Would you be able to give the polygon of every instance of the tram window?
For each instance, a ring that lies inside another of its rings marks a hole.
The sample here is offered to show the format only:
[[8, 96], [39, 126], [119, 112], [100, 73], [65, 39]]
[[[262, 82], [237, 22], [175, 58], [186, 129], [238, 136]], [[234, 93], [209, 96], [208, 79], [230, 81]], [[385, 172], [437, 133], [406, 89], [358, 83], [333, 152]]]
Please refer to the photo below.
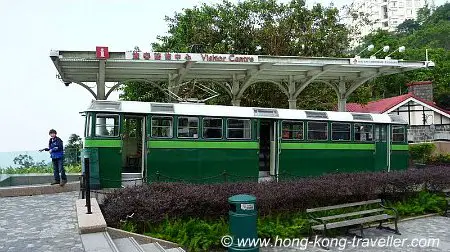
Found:
[[88, 114], [86, 118], [85, 133], [85, 137], [91, 137], [92, 135], [92, 116], [93, 118], [92, 114]]
[[283, 128], [282, 134], [282, 138], [285, 139], [291, 139], [302, 140], [304, 139], [303, 132], [303, 122], [287, 121], [283, 121], [282, 124], [282, 130]]
[[381, 126], [381, 132], [380, 139], [381, 137], [381, 142], [386, 142], [387, 140], [387, 135], [386, 128], [383, 124], [383, 126]]
[[373, 125], [369, 124], [354, 124], [354, 135], [355, 141], [372, 141], [374, 140], [373, 131]]
[[405, 130], [404, 126], [394, 126], [396, 125], [392, 126], [392, 136], [393, 142], [404, 142], [405, 140]]
[[96, 117], [96, 125], [95, 136], [100, 137], [114, 137], [119, 135], [119, 115], [101, 114], [97, 114]]
[[203, 118], [203, 138], [208, 139], [221, 139], [222, 137], [222, 119], [220, 118]]
[[178, 129], [177, 133], [179, 138], [198, 138], [198, 118], [196, 117], [178, 117]]
[[173, 134], [172, 129], [173, 118], [172, 117], [154, 116], [152, 118], [152, 125], [151, 129], [152, 137], [155, 138], [172, 138]]
[[248, 119], [228, 119], [227, 124], [227, 138], [230, 139], [250, 139], [251, 137], [251, 121]]
[[350, 139], [350, 124], [348, 123], [332, 123], [332, 140], [335, 141], [349, 141]]
[[328, 123], [324, 122], [308, 122], [308, 139], [311, 140], [328, 140]]

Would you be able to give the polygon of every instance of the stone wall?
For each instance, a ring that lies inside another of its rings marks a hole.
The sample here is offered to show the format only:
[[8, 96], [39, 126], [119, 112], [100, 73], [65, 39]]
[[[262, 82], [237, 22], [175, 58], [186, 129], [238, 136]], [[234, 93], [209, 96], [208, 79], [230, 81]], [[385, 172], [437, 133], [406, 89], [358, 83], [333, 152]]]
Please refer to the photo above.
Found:
[[407, 84], [409, 92], [414, 94], [415, 96], [423, 99], [429, 101], [433, 101], [433, 89], [432, 82], [430, 81], [428, 82], [415, 82]]
[[450, 140], [450, 125], [446, 124], [448, 125], [434, 125], [435, 129], [432, 129], [427, 125], [409, 126], [408, 133], [408, 141], [411, 142], [421, 142], [439, 140]]

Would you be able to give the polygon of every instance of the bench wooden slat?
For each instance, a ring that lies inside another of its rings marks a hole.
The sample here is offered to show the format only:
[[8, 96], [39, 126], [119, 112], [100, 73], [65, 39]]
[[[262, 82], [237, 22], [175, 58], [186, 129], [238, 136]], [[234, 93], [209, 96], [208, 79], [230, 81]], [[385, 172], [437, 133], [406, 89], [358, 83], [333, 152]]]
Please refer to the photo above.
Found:
[[366, 210], [362, 211], [354, 212], [343, 214], [336, 215], [323, 217], [317, 218], [325, 221], [335, 219], [349, 217], [353, 216], [362, 215], [379, 212], [381, 212], [385, 210], [382, 208], [377, 208], [375, 209]]
[[[326, 224], [327, 229], [339, 228], [340, 227], [356, 225], [371, 222], [377, 221], [390, 219], [396, 217], [386, 214], [382, 214], [380, 215], [372, 216], [355, 219], [331, 223]], [[317, 230], [322, 230], [324, 229], [324, 225], [322, 224], [318, 225], [312, 226], [312, 229]]]
[[375, 200], [371, 200], [359, 202], [350, 203], [337, 205], [321, 207], [318, 208], [308, 209], [305, 211], [308, 213], [323, 211], [336, 209], [343, 208], [351, 207], [356, 206], [373, 204], [377, 203], [381, 203], [381, 199], [377, 199]]

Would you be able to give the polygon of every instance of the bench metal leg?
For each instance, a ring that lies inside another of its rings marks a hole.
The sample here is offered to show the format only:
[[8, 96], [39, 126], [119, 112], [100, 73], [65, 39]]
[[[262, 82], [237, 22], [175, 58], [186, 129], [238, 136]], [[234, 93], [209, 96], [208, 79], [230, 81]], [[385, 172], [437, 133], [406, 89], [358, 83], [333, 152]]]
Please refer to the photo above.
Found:
[[398, 229], [398, 223], [397, 225], [398, 220], [396, 217], [394, 221], [395, 229], [393, 229], [387, 226], [382, 226], [382, 222], [381, 220], [377, 228], [378, 229], [383, 229], [391, 231], [398, 235], [402, 235], [401, 234]]
[[349, 232], [350, 228], [350, 227], [346, 229], [346, 233], [344, 233], [348, 236], [356, 237], [362, 239], [363, 237], [363, 227], [361, 224], [360, 229], [361, 235], [357, 235], [359, 234]]

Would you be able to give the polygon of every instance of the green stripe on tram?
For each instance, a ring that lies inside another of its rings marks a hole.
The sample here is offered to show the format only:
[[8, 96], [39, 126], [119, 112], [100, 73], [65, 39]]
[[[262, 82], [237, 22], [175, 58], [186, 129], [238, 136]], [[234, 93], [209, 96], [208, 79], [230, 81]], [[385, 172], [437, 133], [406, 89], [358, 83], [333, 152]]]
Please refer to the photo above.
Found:
[[121, 147], [121, 140], [119, 139], [85, 139], [84, 143], [84, 147]]
[[392, 145], [391, 147], [393, 151], [408, 151], [409, 149], [409, 145]]
[[148, 148], [161, 149], [165, 148], [185, 149], [193, 148], [204, 149], [212, 148], [213, 149], [259, 149], [259, 143], [257, 142], [232, 141], [226, 142], [221, 142], [199, 141], [172, 141], [148, 141]]
[[375, 144], [364, 144], [342, 143], [292, 143], [288, 143], [285, 142], [281, 143], [281, 148], [289, 150], [290, 149], [294, 150], [295, 149], [318, 149], [322, 150], [326, 149], [333, 150], [374, 150], [375, 148]]

